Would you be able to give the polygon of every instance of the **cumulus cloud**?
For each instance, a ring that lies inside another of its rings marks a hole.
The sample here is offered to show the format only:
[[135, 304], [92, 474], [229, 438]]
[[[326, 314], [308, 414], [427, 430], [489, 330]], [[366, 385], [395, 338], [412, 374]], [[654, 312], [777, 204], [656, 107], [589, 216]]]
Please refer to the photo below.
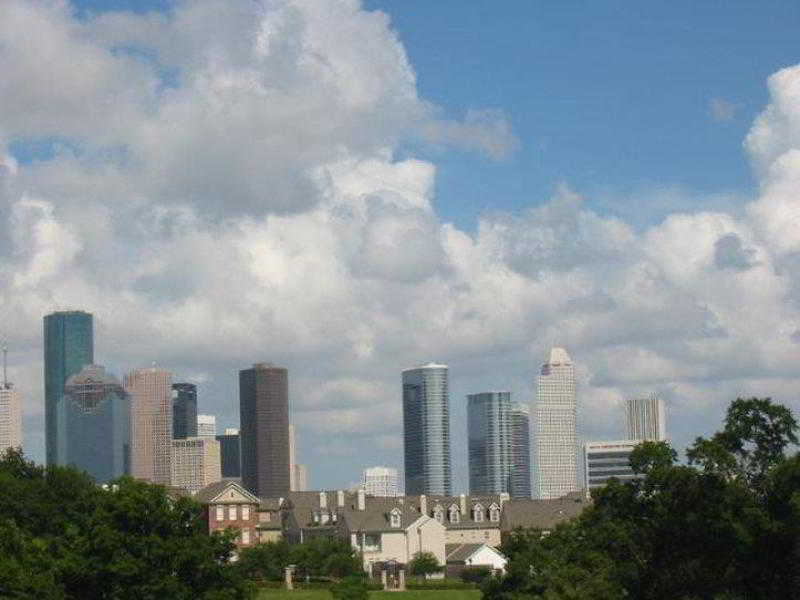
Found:
[[[434, 210], [435, 163], [398, 154], [404, 141], [421, 139], [502, 159], [518, 144], [505, 117], [478, 107], [456, 122], [418, 96], [414, 71], [386, 15], [364, 10], [356, 0], [265, 0], [235, 7], [222, 0], [181, 1], [168, 14], [107, 13], [78, 21], [66, 2], [6, 1], [0, 12], [0, 131], [0, 306], [0, 328], [12, 347], [12, 372], [26, 396], [28, 437], [33, 455], [41, 458], [41, 316], [55, 308], [80, 307], [96, 314], [97, 358], [117, 373], [155, 361], [201, 383], [201, 410], [218, 414], [222, 425], [237, 426], [236, 370], [267, 359], [290, 367], [292, 406], [303, 460], [311, 464], [314, 485], [337, 485], [357, 478], [358, 469], [372, 463], [402, 464], [399, 370], [431, 359], [451, 364], [454, 460], [464, 478], [463, 395], [487, 387], [510, 387], [521, 402], [531, 399], [533, 375], [551, 343], [567, 346], [578, 364], [583, 437], [618, 437], [622, 432], [621, 402], [632, 394], [657, 392], [669, 401], [671, 430], [679, 443], [715, 424], [726, 402], [738, 394], [762, 394], [793, 403], [800, 311], [800, 205], [796, 192], [800, 178], [800, 67], [787, 68], [769, 79], [770, 101], [744, 142], [760, 175], [760, 193], [740, 211], [677, 211], [657, 223], [637, 224], [601, 213], [565, 184], [546, 202], [517, 213], [484, 214], [473, 233], [443, 222]], [[9, 148], [34, 143], [55, 149], [33, 160], [13, 156]]]

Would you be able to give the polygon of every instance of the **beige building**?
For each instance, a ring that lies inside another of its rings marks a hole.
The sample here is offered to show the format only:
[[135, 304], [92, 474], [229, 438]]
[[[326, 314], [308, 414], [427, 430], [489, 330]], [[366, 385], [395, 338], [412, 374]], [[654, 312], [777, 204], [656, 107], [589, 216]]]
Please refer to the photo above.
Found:
[[290, 477], [290, 491], [295, 492], [308, 491], [308, 471], [306, 465], [297, 463], [296, 447], [295, 430], [295, 426], [290, 424], [288, 429], [289, 433], [289, 455]]
[[133, 477], [169, 486], [171, 482], [172, 428], [172, 375], [169, 371], [153, 367], [135, 370], [124, 377], [124, 388], [130, 396], [131, 416], [131, 473]]
[[209, 484], [221, 480], [221, 466], [220, 443], [213, 438], [199, 436], [172, 441], [171, 472], [171, 485], [185, 489], [193, 494]]
[[12, 384], [4, 383], [0, 385], [0, 454], [8, 448], [16, 448], [22, 446], [22, 417], [21, 396], [19, 392], [13, 388]]

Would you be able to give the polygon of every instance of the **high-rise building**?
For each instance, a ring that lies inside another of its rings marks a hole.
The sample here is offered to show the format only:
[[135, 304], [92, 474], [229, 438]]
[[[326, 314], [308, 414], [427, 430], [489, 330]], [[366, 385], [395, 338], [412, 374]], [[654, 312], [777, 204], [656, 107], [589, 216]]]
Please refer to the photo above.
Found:
[[451, 495], [451, 473], [448, 368], [444, 365], [431, 363], [426, 365], [402, 371], [403, 395], [405, 493], [411, 495], [424, 494]]
[[197, 392], [196, 385], [191, 383], [172, 383], [172, 390], [173, 414], [173, 439], [181, 439], [197, 436]]
[[306, 465], [302, 464], [294, 464], [292, 467], [294, 482], [294, 488], [290, 491], [308, 491], [309, 487], [308, 480], [308, 470]]
[[509, 493], [511, 469], [511, 436], [510, 423], [511, 393], [506, 391], [472, 394], [467, 396], [468, 454], [469, 488], [472, 495]]
[[589, 442], [584, 445], [584, 487], [588, 493], [593, 489], [604, 486], [612, 477], [623, 483], [641, 477], [633, 472], [629, 462], [630, 454], [637, 445], [637, 441], [605, 441]]
[[216, 436], [216, 440], [220, 443], [221, 471], [222, 478], [237, 478], [241, 477], [241, 463], [240, 440], [239, 429], [228, 428], [223, 435]]
[[666, 440], [666, 420], [664, 403], [662, 399], [653, 395], [649, 397], [627, 399], [626, 408], [628, 435], [628, 439], [633, 440], [661, 441]]
[[59, 425], [58, 438], [63, 441], [63, 462], [85, 471], [100, 484], [130, 473], [130, 404], [128, 396], [116, 378], [106, 372], [104, 367], [99, 365], [86, 365], [77, 373], [68, 378], [64, 387], [64, 395], [58, 406], [57, 420]]
[[65, 439], [58, 439], [59, 431], [64, 431], [63, 427], [59, 427], [58, 418], [58, 405], [64, 395], [64, 384], [69, 377], [77, 373], [86, 365], [93, 364], [93, 314], [81, 311], [59, 311], [45, 316], [43, 320], [44, 348], [45, 418], [45, 438], [46, 460], [47, 465], [64, 464]]
[[18, 448], [22, 446], [22, 416], [21, 395], [7, 379], [6, 359], [7, 349], [3, 346], [3, 379], [0, 383], [0, 457], [7, 448]]
[[133, 371], [124, 377], [124, 388], [129, 394], [131, 405], [131, 473], [133, 477], [165, 485], [171, 484], [172, 425], [171, 381], [172, 375], [169, 371], [153, 367]]
[[511, 497], [522, 498], [531, 498], [530, 427], [530, 415], [529, 408], [522, 403], [512, 402], [511, 407], [511, 484], [509, 492]]
[[215, 415], [198, 414], [197, 417], [197, 436], [204, 437], [216, 437], [216, 419]]
[[537, 498], [548, 499], [558, 498], [577, 490], [576, 399], [576, 391], [574, 369], [571, 359], [564, 348], [551, 348], [548, 360], [542, 367], [538, 377], [535, 410], [535, 439], [536, 459], [534, 476]]
[[399, 477], [397, 469], [389, 467], [376, 466], [368, 468], [363, 471], [363, 481], [362, 486], [366, 494], [379, 497], [395, 497], [399, 495]]
[[288, 370], [265, 363], [259, 363], [248, 369], [241, 370], [239, 374], [240, 402], [240, 430], [242, 483], [252, 493], [263, 498], [286, 496], [290, 489], [288, 386]]
[[193, 494], [207, 485], [222, 480], [220, 444], [217, 440], [209, 437], [193, 437], [172, 441], [171, 472], [171, 485], [188, 490]]

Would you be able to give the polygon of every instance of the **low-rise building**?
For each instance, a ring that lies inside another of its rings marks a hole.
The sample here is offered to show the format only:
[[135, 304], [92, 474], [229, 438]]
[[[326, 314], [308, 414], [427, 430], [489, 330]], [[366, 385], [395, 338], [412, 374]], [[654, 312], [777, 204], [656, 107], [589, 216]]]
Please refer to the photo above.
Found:
[[230, 480], [225, 480], [212, 483], [199, 490], [193, 497], [204, 505], [209, 534], [215, 531], [223, 531], [230, 528], [237, 530], [238, 534], [236, 542], [238, 547], [248, 547], [260, 542], [259, 535], [260, 527], [264, 527], [265, 523], [260, 522], [260, 509], [262, 504], [261, 500], [245, 489], [240, 483]]
[[495, 574], [505, 573], [507, 558], [495, 548], [483, 543], [472, 543], [468, 544], [446, 544], [446, 569], [447, 577], [454, 578], [459, 577], [464, 568], [473, 567], [487, 567]]
[[514, 499], [504, 505], [501, 515], [501, 528], [503, 540], [515, 530], [537, 530], [545, 535], [551, 532], [559, 524], [575, 518], [591, 503], [584, 492], [573, 492], [560, 498], [552, 499]]
[[621, 441], [601, 441], [589, 442], [584, 445], [584, 487], [588, 495], [594, 489], [606, 485], [610, 479], [614, 478], [624, 483], [641, 477], [641, 475], [634, 472], [630, 464], [630, 456], [637, 445], [641, 444], [642, 440], [623, 440]]

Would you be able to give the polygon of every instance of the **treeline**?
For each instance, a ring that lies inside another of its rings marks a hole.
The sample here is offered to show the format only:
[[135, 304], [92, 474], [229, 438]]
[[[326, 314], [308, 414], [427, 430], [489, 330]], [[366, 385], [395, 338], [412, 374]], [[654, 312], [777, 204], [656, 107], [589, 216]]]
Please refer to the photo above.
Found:
[[516, 532], [502, 548], [510, 560], [507, 576], [487, 581], [484, 587], [485, 600], [513, 600], [525, 598], [615, 600], [625, 598], [645, 600], [747, 600], [800, 598], [800, 456], [796, 451], [798, 425], [788, 409], [765, 399], [738, 399], [729, 406], [723, 429], [709, 439], [698, 438], [687, 451], [688, 464], [678, 464], [676, 452], [666, 443], [644, 443], [635, 450], [630, 462], [644, 478], [624, 484], [614, 481], [593, 494], [594, 503], [578, 519], [563, 525], [544, 537], [537, 532]]

